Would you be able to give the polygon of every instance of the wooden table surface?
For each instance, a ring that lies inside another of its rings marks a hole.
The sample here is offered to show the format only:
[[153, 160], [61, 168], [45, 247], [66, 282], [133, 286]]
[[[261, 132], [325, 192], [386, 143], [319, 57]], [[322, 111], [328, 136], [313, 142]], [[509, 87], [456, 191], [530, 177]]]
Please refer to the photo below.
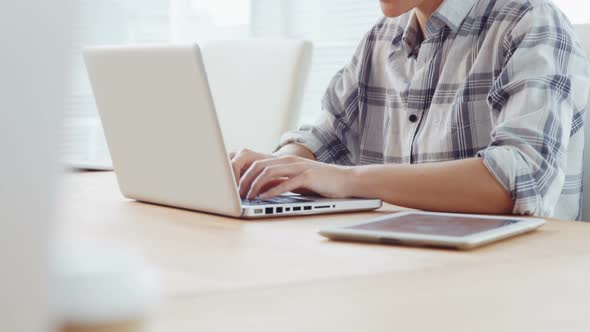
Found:
[[587, 247], [590, 242], [590, 224], [581, 222], [551, 221], [534, 233], [467, 252], [334, 242], [326, 240], [317, 234], [317, 229], [328, 226], [353, 224], [381, 214], [399, 211], [397, 207], [387, 206], [377, 212], [246, 221], [130, 201], [120, 195], [113, 172], [65, 174], [58, 213], [60, 222], [58, 236], [61, 242], [90, 247], [129, 248], [141, 253], [161, 272], [166, 295], [165, 304], [149, 324], [149, 331], [225, 331], [237, 329], [263, 331], [339, 330], [349, 331], [370, 330], [507, 331], [545, 331], [568, 330], [590, 331], [590, 258]]

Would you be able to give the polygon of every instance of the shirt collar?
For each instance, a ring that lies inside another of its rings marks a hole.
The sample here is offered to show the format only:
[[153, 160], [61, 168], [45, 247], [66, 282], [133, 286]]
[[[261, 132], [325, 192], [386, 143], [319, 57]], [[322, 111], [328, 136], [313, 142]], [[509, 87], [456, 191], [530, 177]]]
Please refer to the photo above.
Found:
[[421, 44], [424, 38], [421, 30], [419, 24], [418, 20], [415, 14], [416, 13], [412, 13], [407, 25], [403, 33], [402, 40], [402, 44], [404, 49], [409, 57], [416, 57], [418, 53]]
[[426, 36], [424, 36], [420, 28], [415, 12], [412, 12], [409, 20], [402, 37], [403, 48], [407, 51], [408, 56], [413, 57], [417, 56], [421, 44], [423, 40], [435, 35], [446, 26], [452, 31], [456, 31], [461, 25], [474, 5], [479, 0], [445, 0], [429, 19], [426, 23]]
[[456, 31], [458, 29], [473, 7], [477, 0], [445, 0], [433, 14], [427, 22], [425, 29], [427, 34], [426, 38], [427, 38], [437, 33], [446, 26], [452, 31]]

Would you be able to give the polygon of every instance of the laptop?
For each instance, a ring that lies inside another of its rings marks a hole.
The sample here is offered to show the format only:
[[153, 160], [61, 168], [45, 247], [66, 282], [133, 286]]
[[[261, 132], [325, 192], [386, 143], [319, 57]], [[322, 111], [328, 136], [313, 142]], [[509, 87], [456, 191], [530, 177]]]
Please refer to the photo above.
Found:
[[[332, 199], [291, 194], [268, 200], [241, 200], [234, 179], [233, 172], [217, 115], [199, 45], [152, 46], [104, 46], [87, 48], [84, 52], [84, 58], [121, 192], [125, 197], [139, 201], [241, 218], [258, 218], [372, 210], [381, 207], [381, 201], [374, 199]], [[266, 130], [262, 127], [251, 130]]]

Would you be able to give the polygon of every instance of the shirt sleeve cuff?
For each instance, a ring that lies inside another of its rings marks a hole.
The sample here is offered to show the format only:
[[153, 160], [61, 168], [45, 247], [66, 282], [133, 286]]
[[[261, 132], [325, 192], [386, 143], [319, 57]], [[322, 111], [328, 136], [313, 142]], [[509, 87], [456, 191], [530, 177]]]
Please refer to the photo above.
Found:
[[286, 133], [282, 136], [279, 144], [274, 151], [275, 152], [287, 145], [292, 144], [298, 144], [306, 148], [314, 154], [314, 156], [318, 157], [318, 151], [322, 148], [322, 144], [311, 132], [299, 130], [295, 130]]
[[520, 154], [509, 147], [499, 146], [493, 146], [479, 152], [477, 156], [482, 159], [484, 164], [497, 181], [504, 189], [510, 193], [514, 202], [513, 214], [522, 215], [549, 216], [553, 214], [554, 207], [549, 204], [545, 204], [543, 199], [536, 188], [532, 175], [526, 162]]

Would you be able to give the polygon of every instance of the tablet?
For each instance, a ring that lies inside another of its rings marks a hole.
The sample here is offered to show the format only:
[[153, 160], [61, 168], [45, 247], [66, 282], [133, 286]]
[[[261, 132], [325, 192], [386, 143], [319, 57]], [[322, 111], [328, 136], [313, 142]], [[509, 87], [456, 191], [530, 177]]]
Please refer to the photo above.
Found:
[[333, 240], [356, 241], [398, 245], [445, 247], [459, 249], [469, 249], [534, 230], [545, 223], [543, 219], [512, 216], [499, 216], [421, 212], [408, 211], [388, 215], [363, 223], [346, 227], [319, 230], [319, 234]]

